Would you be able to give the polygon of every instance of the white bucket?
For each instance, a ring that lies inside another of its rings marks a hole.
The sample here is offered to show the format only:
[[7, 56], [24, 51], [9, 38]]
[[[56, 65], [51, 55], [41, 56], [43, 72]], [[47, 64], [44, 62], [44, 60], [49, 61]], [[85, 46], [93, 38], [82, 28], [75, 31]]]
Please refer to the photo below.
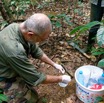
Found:
[[87, 66], [82, 66], [77, 69], [75, 73], [76, 87], [76, 94], [81, 101], [85, 103], [97, 103], [100, 101], [98, 100], [104, 99], [104, 89], [94, 90], [87, 88], [79, 83], [78, 79], [77, 81], [79, 71], [85, 69], [83, 70], [90, 69], [97, 69], [101, 70], [101, 68], [95, 66], [89, 65], [85, 65]]

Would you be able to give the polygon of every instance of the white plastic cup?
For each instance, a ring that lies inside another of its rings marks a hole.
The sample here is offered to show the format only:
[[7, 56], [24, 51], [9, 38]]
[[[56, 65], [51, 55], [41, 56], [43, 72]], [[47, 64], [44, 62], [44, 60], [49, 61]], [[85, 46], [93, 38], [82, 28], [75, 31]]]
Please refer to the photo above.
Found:
[[[66, 87], [71, 80], [71, 77], [67, 75], [62, 75], [65, 77], [62, 78], [62, 82], [60, 82], [58, 83], [60, 87]], [[67, 79], [69, 80], [65, 80], [65, 78]]]
[[65, 83], [61, 82], [59, 83], [58, 83], [60, 87], [65, 87], [69, 84], [67, 83]]

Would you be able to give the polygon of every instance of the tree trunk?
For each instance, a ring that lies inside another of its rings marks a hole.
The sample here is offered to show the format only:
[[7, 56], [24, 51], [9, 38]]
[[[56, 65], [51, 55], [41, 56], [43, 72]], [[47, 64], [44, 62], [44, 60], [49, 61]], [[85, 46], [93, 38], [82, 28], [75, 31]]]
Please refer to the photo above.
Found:
[[3, 19], [9, 23], [9, 18], [7, 14], [4, 6], [2, 0], [0, 0], [0, 11], [3, 18]]

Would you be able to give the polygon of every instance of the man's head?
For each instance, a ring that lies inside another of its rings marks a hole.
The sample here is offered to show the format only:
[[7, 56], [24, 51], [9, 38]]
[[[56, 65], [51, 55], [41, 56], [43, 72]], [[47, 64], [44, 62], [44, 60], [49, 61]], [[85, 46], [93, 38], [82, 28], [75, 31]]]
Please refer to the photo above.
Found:
[[24, 36], [27, 41], [34, 42], [39, 42], [43, 41], [48, 38], [50, 33], [51, 33], [52, 29], [52, 26], [50, 21], [48, 17], [44, 14], [40, 13], [37, 13], [35, 14], [30, 17], [24, 22], [23, 23], [21, 27], [22, 29], [21, 30], [24, 35]]

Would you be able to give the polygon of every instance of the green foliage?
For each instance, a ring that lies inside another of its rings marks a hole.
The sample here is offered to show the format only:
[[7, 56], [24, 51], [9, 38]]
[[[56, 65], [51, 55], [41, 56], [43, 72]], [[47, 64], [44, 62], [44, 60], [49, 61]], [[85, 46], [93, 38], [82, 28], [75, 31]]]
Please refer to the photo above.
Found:
[[39, 9], [43, 9], [44, 7], [48, 7], [49, 6], [49, 2], [47, 1], [42, 1], [41, 5], [39, 2], [37, 8]]
[[[97, 32], [96, 39], [97, 37], [98, 48], [93, 48], [91, 52], [93, 56], [94, 55], [97, 56], [104, 55], [104, 27], [102, 25]], [[104, 59], [103, 59], [99, 61], [98, 64], [99, 67], [104, 67]]]
[[[70, 35], [76, 34], [75, 39], [74, 37], [74, 41], [77, 41], [78, 40], [78, 36], [82, 33], [88, 30], [92, 27], [96, 25], [99, 25], [100, 23], [101, 26], [97, 33], [97, 37], [96, 35], [97, 39], [98, 47], [96, 48], [92, 48], [92, 52], [91, 50], [92, 55], [99, 56], [99, 55], [103, 55], [104, 53], [104, 21], [98, 22], [99, 21], [94, 21], [92, 22], [91, 22], [85, 25], [81, 26], [79, 26], [73, 29], [69, 34]], [[104, 59], [98, 62], [98, 66], [104, 67]]]
[[8, 101], [8, 97], [6, 95], [2, 94], [0, 94], [0, 103], [4, 102], [3, 101], [7, 102]]
[[71, 21], [70, 23], [71, 18], [72, 17], [70, 17], [65, 14], [61, 14], [57, 15], [58, 20], [59, 19], [63, 19], [63, 23], [64, 22], [69, 25], [72, 26], [73, 25]]
[[103, 98], [101, 97], [96, 97], [96, 100], [99, 102], [103, 101]]
[[96, 56], [104, 54], [104, 48], [99, 47], [97, 48], [92, 48], [92, 52], [91, 50], [92, 55], [95, 55]]
[[33, 6], [33, 2], [30, 1], [32, 0], [2, 0], [4, 8], [5, 8], [6, 12], [7, 16], [8, 14], [9, 20], [10, 21], [12, 22], [14, 20], [18, 20], [19, 16], [21, 16], [25, 15], [25, 11], [27, 10], [27, 7], [28, 9], [31, 3]]
[[98, 64], [99, 67], [104, 67], [104, 59], [103, 59], [99, 61]]
[[89, 22], [88, 24], [81, 26], [79, 26], [73, 29], [69, 34], [70, 35], [77, 33], [79, 35], [87, 30], [88, 30], [92, 27], [99, 24], [103, 24], [102, 23], [97, 21], [92, 21], [94, 22]]
[[97, 32], [97, 37], [96, 35], [97, 39], [97, 42], [100, 47], [102, 47], [104, 44], [104, 27], [103, 26], [101, 27], [100, 28]]
[[70, 35], [72, 35], [85, 26], [79, 26], [75, 28], [70, 32]]
[[45, 97], [43, 98], [42, 99], [42, 103], [47, 103], [47, 99]]
[[[37, 9], [44, 9], [42, 8], [47, 7], [49, 6], [49, 2], [53, 2], [52, 1], [54, 2], [54, 0], [42, 0], [42, 1], [40, 0], [3, 0], [3, 4], [7, 13], [7, 14], [9, 18], [9, 23], [13, 22], [14, 20], [17, 21], [15, 20], [19, 21], [17, 20], [26, 14], [25, 12], [30, 6], [31, 5], [35, 5], [35, 4], [37, 5]], [[57, 28], [58, 28], [62, 27], [63, 29], [63, 25], [64, 23], [68, 25], [73, 25], [71, 21], [70, 23], [70, 19], [72, 19], [67, 15], [63, 13], [64, 14], [58, 14], [54, 15], [50, 14], [49, 16], [51, 20], [53, 25]], [[8, 25], [6, 23], [7, 21], [3, 22], [0, 24], [1, 26], [2, 24], [2, 28], [4, 25]], [[41, 1], [41, 3], [39, 2]]]
[[73, 25], [71, 21], [70, 23], [70, 20], [71, 18], [65, 14], [64, 13], [62, 14], [58, 14], [54, 15], [50, 14], [48, 16], [50, 19], [53, 25], [57, 28], [63, 27], [63, 25], [64, 23], [68, 25]]
[[74, 41], [78, 40], [78, 37], [84, 32], [88, 30], [92, 27], [99, 24], [103, 24], [102, 23], [97, 21], [92, 21], [94, 22], [88, 22], [90, 23], [80, 26], [76, 27], [72, 30], [71, 31], [69, 34], [70, 35], [76, 34], [75, 38], [73, 39]]
[[[98, 46], [99, 46], [98, 49], [96, 49], [93, 51], [92, 52], [93, 55], [104, 55], [104, 26], [101, 26], [97, 32], [97, 37], [96, 35]], [[104, 59], [103, 59], [99, 61], [98, 64], [99, 67], [104, 67]]]
[[[9, 11], [10, 15], [15, 15], [13, 16], [17, 17], [18, 20], [18, 17], [25, 14], [25, 10], [29, 7], [29, 4], [31, 4], [30, 0], [10, 0], [9, 2], [8, 0], [8, 5], [6, 4], [8, 8], [8, 13]], [[5, 2], [3, 3], [6, 3], [6, 0], [4, 0]]]
[[9, 24], [7, 23], [10, 23], [14, 21], [18, 21], [18, 20], [20, 16], [20, 20], [22, 15], [23, 16], [27, 13], [25, 12], [29, 7], [29, 6], [34, 4], [33, 1], [29, 0], [2, 0], [3, 5], [3, 9], [5, 9], [5, 14], [6, 12], [5, 16], [6, 14], [8, 18], [6, 18], [8, 19], [1, 22], [0, 23], [0, 28], [1, 26], [0, 30], [1, 29], [7, 25]]

